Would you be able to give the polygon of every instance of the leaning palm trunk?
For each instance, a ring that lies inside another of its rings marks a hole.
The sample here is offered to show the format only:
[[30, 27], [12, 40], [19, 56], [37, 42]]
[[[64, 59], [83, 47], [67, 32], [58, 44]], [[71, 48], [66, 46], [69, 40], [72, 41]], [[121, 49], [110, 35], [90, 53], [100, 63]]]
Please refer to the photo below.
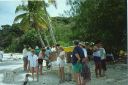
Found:
[[[49, 23], [50, 34], [53, 40], [54, 44], [56, 44], [56, 39], [55, 39], [54, 32], [53, 32], [53, 28], [52, 27], [50, 18], [48, 17], [48, 21], [49, 21], [48, 23]], [[47, 15], [48, 16], [48, 15]]]
[[40, 30], [38, 28], [37, 30], [39, 37], [42, 47], [45, 47], [45, 44], [41, 36]]
[[50, 31], [50, 34], [54, 44], [56, 44], [56, 40], [54, 35], [53, 30], [51, 23], [50, 16], [49, 18], [47, 11], [46, 10], [45, 1], [44, 4], [44, 9], [46, 14], [47, 20], [48, 18], [48, 23]]
[[45, 40], [46, 40], [48, 46], [50, 46], [48, 38], [45, 32], [44, 31], [45, 36]]

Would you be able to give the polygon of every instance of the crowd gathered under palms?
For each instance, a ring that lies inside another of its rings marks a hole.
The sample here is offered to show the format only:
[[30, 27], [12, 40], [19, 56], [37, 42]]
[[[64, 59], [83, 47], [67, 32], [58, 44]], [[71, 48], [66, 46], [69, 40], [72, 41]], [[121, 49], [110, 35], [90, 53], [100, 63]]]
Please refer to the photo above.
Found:
[[[46, 61], [46, 65], [47, 69], [50, 69], [51, 65], [50, 63], [52, 62], [51, 57], [56, 57], [55, 61], [56, 60], [59, 67], [59, 74], [60, 79], [59, 83], [61, 83], [65, 82], [65, 73], [64, 71], [67, 59], [66, 54], [63, 47], [58, 44], [52, 47], [44, 47], [40, 48], [37, 46], [34, 48], [29, 47], [25, 45], [23, 51], [24, 70], [24, 71], [33, 73], [32, 74], [33, 81], [34, 79], [34, 74], [36, 71], [37, 77], [37, 82], [38, 80], [38, 75], [42, 75], [43, 69], [43, 63], [44, 59]], [[89, 57], [87, 51], [85, 43], [77, 41], [74, 41], [74, 47], [71, 53], [70, 58], [71, 56], [72, 69], [72, 73], [74, 76], [74, 80], [75, 78], [76, 85], [86, 85], [88, 80], [89, 82], [91, 79], [91, 74], [90, 69], [88, 65], [89, 61]], [[92, 52], [94, 62], [95, 64], [95, 73], [97, 78], [105, 76], [106, 66], [106, 54], [105, 49], [104, 49], [101, 41], [97, 41], [93, 47], [93, 54]], [[51, 56], [52, 54], [53, 52], [55, 55], [56, 56]]]

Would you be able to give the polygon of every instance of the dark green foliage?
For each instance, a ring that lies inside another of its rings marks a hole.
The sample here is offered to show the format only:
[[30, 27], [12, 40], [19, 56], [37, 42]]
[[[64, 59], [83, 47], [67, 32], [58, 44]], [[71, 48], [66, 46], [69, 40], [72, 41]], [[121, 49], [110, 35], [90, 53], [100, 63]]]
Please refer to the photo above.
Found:
[[7, 51], [13, 51], [14, 52], [15, 51], [17, 47], [15, 47], [19, 45], [18, 44], [20, 41], [19, 37], [22, 36], [23, 32], [20, 28], [19, 25], [20, 24], [13, 24], [12, 26], [8, 25], [2, 25], [1, 28], [2, 26], [2, 30], [0, 32], [0, 40], [1, 44], [0, 42], [0, 47], [6, 50]]
[[54, 33], [57, 41], [57, 43], [59, 43], [63, 46], [68, 46], [72, 45], [72, 40], [70, 39], [72, 35], [71, 27], [72, 26], [71, 19], [72, 18], [60, 17], [53, 17], [52, 20], [54, 29]]
[[[32, 47], [32, 49], [33, 47], [34, 49], [37, 44], [40, 48], [41, 46], [41, 44], [39, 40], [39, 36], [37, 32], [34, 28], [29, 28], [29, 30], [25, 32], [22, 31], [24, 30], [20, 28], [20, 24], [13, 24], [12, 26], [8, 25], [4, 25], [2, 26], [3, 30], [0, 30], [0, 47], [1, 47], [7, 52], [22, 52], [23, 46], [24, 45], [28, 45]], [[69, 46], [71, 44], [70, 37], [72, 34], [70, 33], [72, 33], [70, 29], [71, 28], [70, 19], [66, 18], [58, 17], [54, 18], [52, 18], [52, 20], [54, 28], [55, 36], [57, 40], [57, 42], [64, 46]], [[53, 42], [49, 33], [50, 33], [48, 29], [46, 32], [48, 39], [48, 40], [50, 43], [50, 45], [53, 45]], [[46, 45], [46, 41], [44, 36], [44, 32], [42, 31], [41, 30], [41, 35], [45, 42]]]
[[25, 45], [29, 45], [34, 48], [36, 45], [41, 46], [41, 45], [38, 38], [39, 38], [37, 32], [36, 33], [35, 29], [32, 28], [32, 29], [24, 33], [21, 29], [19, 24], [13, 24], [12, 26], [8, 25], [4, 25], [2, 26], [2, 30], [0, 32], [0, 43], [1, 41], [0, 46], [0, 48], [2, 48], [7, 52], [22, 52], [23, 47], [24, 43]]
[[36, 45], [41, 46], [39, 39], [38, 34], [35, 29], [32, 29], [28, 31], [22, 36], [22, 40], [23, 44], [28, 45], [34, 48]]
[[[70, 18], [64, 17], [55, 17], [51, 18], [53, 29], [57, 42], [58, 43], [59, 43], [63, 46], [67, 46], [72, 45], [72, 41], [77, 39], [83, 41], [94, 42], [98, 40], [102, 41], [106, 49], [117, 50], [117, 51], [121, 49], [126, 49], [126, 38], [127, 32], [126, 23], [127, 15], [126, 17], [127, 7], [127, 1], [125, 0], [69, 0], [69, 3], [72, 7], [69, 13], [71, 16]], [[40, 11], [36, 10], [42, 8], [41, 5], [42, 6], [39, 2], [37, 3], [32, 3], [34, 2], [29, 1], [29, 5], [28, 5], [31, 16], [26, 16], [25, 20], [22, 21], [24, 21], [22, 26], [26, 27], [30, 27], [27, 32], [23, 32], [20, 27], [22, 25], [16, 24], [11, 25], [13, 26], [8, 25], [4, 25], [2, 26], [3, 30], [0, 30], [0, 38], [1, 44], [0, 42], [0, 47], [4, 48], [8, 51], [21, 52], [23, 48], [24, 43], [33, 47], [36, 45], [41, 46], [41, 44], [39, 40], [39, 34], [32, 27], [36, 28], [40, 28], [41, 35], [46, 45], [46, 40], [45, 33], [51, 46], [53, 43], [52, 39], [50, 35], [49, 29], [44, 31], [43, 29], [42, 29], [45, 25], [43, 20], [40, 20], [39, 15], [41, 14], [42, 17], [44, 10]], [[30, 24], [30, 17], [34, 20], [31, 27], [29, 26]], [[40, 7], [37, 7], [39, 3]], [[40, 22], [40, 24], [34, 24], [37, 23]], [[45, 19], [46, 17], [42, 18]], [[35, 14], [38, 13], [38, 15]], [[79, 2], [82, 1], [84, 2]], [[16, 20], [18, 19], [17, 17]], [[27, 22], [25, 21], [28, 20]], [[26, 25], [24, 24], [27, 23]]]
[[84, 41], [93, 41], [100, 40], [104, 42], [105, 47], [112, 48], [110, 49], [115, 48], [119, 50], [120, 49], [126, 49], [126, 31], [127, 27], [126, 23], [127, 15], [126, 16], [127, 8], [127, 4], [126, 0], [85, 0], [85, 2], [80, 2], [80, 0], [75, 0], [75, 2], [74, 2], [71, 0], [69, 0], [72, 7], [71, 12], [72, 16], [76, 16], [74, 18], [75, 24], [72, 28], [73, 34], [73, 39], [78, 39]]

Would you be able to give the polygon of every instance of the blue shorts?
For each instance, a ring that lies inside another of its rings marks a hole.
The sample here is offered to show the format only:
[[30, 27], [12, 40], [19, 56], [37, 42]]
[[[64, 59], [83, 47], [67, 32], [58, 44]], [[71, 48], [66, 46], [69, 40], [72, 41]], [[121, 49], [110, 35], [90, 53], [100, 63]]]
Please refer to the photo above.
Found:
[[101, 62], [101, 58], [97, 56], [94, 56], [94, 62]]

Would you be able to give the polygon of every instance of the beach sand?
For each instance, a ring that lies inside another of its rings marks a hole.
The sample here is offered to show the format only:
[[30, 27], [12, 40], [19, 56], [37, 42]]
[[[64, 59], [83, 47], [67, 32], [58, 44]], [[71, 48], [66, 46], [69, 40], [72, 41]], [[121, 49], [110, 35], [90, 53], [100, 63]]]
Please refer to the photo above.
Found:
[[[119, 64], [107, 65], [107, 67], [106, 76], [104, 77], [96, 78], [95, 76], [94, 67], [94, 63], [92, 62], [90, 62], [91, 76], [91, 81], [89, 81], [87, 85], [128, 85], [128, 71], [127, 69], [128, 65], [126, 64]], [[14, 59], [6, 58], [5, 58], [3, 62], [0, 62], [0, 85], [23, 85], [24, 80], [26, 72], [23, 71], [23, 67], [22, 67], [23, 65], [22, 58], [17, 57], [16, 59], [14, 54]], [[36, 80], [36, 76], [34, 82], [30, 76], [29, 79], [29, 83], [26, 85], [75, 85], [75, 82], [72, 81], [68, 82], [67, 81], [61, 84], [59, 84], [59, 77], [57, 73], [57, 71], [58, 67], [52, 67], [52, 70], [47, 70], [44, 66], [43, 71], [43, 75], [39, 75], [39, 79], [38, 83]], [[13, 77], [11, 75], [10, 79], [12, 79], [14, 77], [14, 80], [7, 81], [7, 79], [5, 75], [6, 72], [14, 72], [14, 76]]]

